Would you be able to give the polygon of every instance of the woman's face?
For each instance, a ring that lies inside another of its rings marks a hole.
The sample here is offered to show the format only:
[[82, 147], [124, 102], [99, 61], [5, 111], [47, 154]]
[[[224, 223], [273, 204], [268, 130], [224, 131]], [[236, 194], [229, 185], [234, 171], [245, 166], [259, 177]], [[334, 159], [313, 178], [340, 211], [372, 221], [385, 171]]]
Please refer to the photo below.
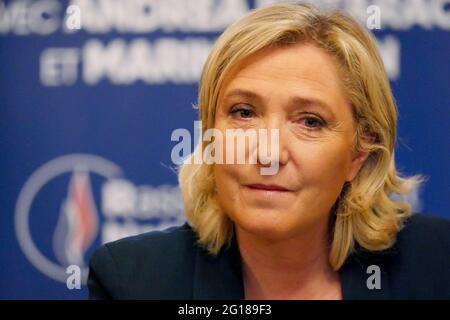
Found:
[[328, 223], [330, 212], [340, 193], [344, 183], [353, 180], [368, 154], [354, 152], [355, 125], [351, 106], [344, 93], [333, 59], [322, 50], [310, 44], [297, 44], [279, 48], [267, 48], [245, 59], [235, 67], [227, 77], [220, 94], [215, 119], [215, 127], [225, 135], [225, 129], [279, 129], [279, 143], [278, 172], [272, 175], [261, 175], [261, 167], [266, 166], [259, 161], [255, 164], [214, 164], [216, 184], [217, 198], [221, 206], [237, 227], [250, 233], [269, 239], [288, 239]]

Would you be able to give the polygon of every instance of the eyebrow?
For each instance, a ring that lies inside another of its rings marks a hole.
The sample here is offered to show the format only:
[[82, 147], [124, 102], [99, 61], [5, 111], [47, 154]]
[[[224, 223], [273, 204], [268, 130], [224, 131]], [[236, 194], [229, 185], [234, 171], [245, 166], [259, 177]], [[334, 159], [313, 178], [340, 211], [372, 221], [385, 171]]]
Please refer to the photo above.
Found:
[[224, 98], [235, 97], [233, 96], [244, 97], [254, 99], [259, 99], [260, 97], [259, 95], [251, 91], [246, 90], [242, 89], [234, 89], [230, 91], [224, 96]]
[[[290, 98], [289, 104], [296, 106], [302, 106], [319, 107], [325, 110], [334, 115], [332, 109], [328, 104], [321, 100], [316, 98], [309, 98], [298, 96], [294, 96]], [[244, 97], [253, 100], [257, 100], [261, 101], [264, 99], [260, 95], [252, 91], [236, 88], [238, 89], [233, 89], [228, 92], [224, 95], [224, 99], [235, 97]]]

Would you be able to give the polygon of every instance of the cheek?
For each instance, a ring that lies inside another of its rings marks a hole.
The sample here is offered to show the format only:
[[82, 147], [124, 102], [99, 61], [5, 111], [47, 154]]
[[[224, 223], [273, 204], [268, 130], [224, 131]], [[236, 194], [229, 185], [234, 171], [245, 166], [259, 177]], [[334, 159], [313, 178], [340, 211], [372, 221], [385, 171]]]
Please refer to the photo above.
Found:
[[306, 145], [298, 151], [296, 151], [295, 156], [303, 174], [304, 178], [311, 182], [315, 181], [325, 185], [329, 184], [332, 185], [336, 184], [340, 185], [344, 183], [351, 161], [351, 153], [349, 145], [343, 141], [335, 140], [336, 141], [322, 142]]
[[219, 205], [227, 214], [234, 222], [235, 217], [239, 212], [242, 208], [245, 203], [242, 198], [240, 194], [240, 178], [239, 165], [216, 164], [214, 167], [214, 171], [216, 188], [216, 199]]
[[237, 165], [215, 164], [214, 167], [214, 173], [217, 191], [219, 197], [223, 195], [228, 197], [234, 193], [235, 193], [239, 185], [239, 170]]

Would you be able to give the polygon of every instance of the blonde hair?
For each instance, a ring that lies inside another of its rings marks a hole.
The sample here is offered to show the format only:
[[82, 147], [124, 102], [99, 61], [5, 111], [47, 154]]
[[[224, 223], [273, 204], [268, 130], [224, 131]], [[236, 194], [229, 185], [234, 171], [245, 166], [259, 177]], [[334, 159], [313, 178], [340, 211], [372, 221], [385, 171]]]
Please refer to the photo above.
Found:
[[[355, 249], [355, 244], [370, 251], [379, 251], [391, 247], [406, 218], [412, 213], [409, 205], [389, 198], [392, 193], [404, 194], [421, 182], [421, 176], [401, 177], [395, 166], [394, 155], [397, 121], [397, 111], [385, 70], [371, 34], [351, 18], [338, 11], [320, 11], [311, 5], [289, 4], [277, 4], [254, 10], [227, 28], [216, 42], [205, 64], [199, 84], [198, 108], [203, 131], [214, 126], [215, 113], [221, 88], [230, 69], [247, 56], [269, 46], [279, 46], [302, 42], [313, 44], [331, 55], [336, 61], [345, 90], [352, 105], [356, 124], [355, 149], [370, 152], [368, 157], [354, 180], [345, 184], [334, 208], [329, 262], [336, 271], [340, 268], [349, 254]], [[229, 243], [233, 235], [233, 223], [215, 200], [215, 183], [212, 165], [191, 162], [181, 165], [179, 172], [179, 182], [182, 193], [187, 220], [198, 235], [199, 243], [212, 254], [217, 254], [223, 246]], [[199, 144], [192, 157], [207, 145], [203, 142]]]

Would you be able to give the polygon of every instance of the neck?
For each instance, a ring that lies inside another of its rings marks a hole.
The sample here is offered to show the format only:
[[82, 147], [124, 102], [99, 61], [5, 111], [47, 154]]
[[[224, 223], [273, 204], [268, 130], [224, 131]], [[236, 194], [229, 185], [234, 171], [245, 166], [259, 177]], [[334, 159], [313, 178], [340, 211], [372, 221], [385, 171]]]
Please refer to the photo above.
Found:
[[333, 271], [329, 262], [328, 224], [324, 223], [303, 233], [299, 237], [284, 239], [266, 239], [236, 227], [237, 242], [241, 256], [246, 299], [300, 299], [307, 298], [311, 299], [322, 298], [340, 297], [340, 285], [338, 272]]

